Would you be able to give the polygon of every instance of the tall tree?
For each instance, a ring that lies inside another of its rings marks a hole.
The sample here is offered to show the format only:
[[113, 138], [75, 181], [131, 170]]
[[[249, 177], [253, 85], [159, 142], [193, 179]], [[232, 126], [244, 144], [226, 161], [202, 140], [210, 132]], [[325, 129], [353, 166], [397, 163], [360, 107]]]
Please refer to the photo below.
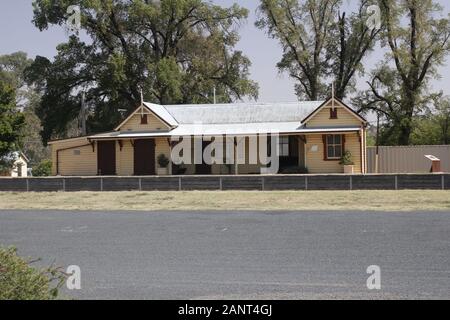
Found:
[[23, 126], [24, 120], [23, 115], [17, 110], [15, 93], [14, 89], [3, 81], [0, 81], [0, 173], [9, 168], [10, 168], [14, 159], [11, 153], [19, 149], [21, 127]]
[[[86, 102], [90, 107], [91, 115], [88, 121], [88, 131], [110, 130], [117, 122], [132, 111], [140, 100], [141, 87], [147, 100], [163, 104], [176, 103], [207, 103], [212, 101], [212, 94], [215, 87], [219, 101], [228, 102], [246, 97], [257, 98], [258, 85], [249, 79], [250, 60], [234, 48], [239, 38], [236, 27], [247, 17], [248, 11], [236, 5], [229, 8], [224, 8], [203, 0], [135, 0], [131, 1], [117, 0], [36, 0], [33, 23], [42, 31], [52, 25], [64, 25], [67, 20], [66, 10], [69, 5], [78, 4], [81, 10], [81, 27], [91, 40], [84, 43], [79, 35], [72, 36], [68, 42], [58, 47], [58, 53], [53, 62], [39, 56], [28, 72], [28, 80], [36, 84], [43, 92], [43, 98], [38, 113], [44, 124], [43, 136], [45, 140], [65, 134], [69, 123], [79, 115], [81, 90], [86, 91]], [[126, 110], [125, 114], [119, 113], [121, 109]]]
[[450, 144], [450, 99], [447, 97], [439, 100], [436, 106], [437, 114], [435, 115], [437, 124], [438, 124], [440, 135], [440, 143], [446, 145]]
[[[27, 67], [31, 65], [32, 60], [28, 59], [26, 52], [16, 52], [14, 53], [0, 56], [0, 80], [5, 82], [9, 84], [18, 91], [20, 91], [26, 86], [24, 76], [24, 72]], [[19, 96], [19, 92], [15, 93]]]
[[379, 0], [384, 26], [382, 37], [382, 44], [390, 50], [385, 59], [372, 73], [372, 80], [368, 82], [370, 89], [362, 94], [358, 100], [362, 111], [372, 110], [382, 115], [386, 120], [389, 128], [386, 132], [385, 140], [392, 139], [390, 143], [401, 145], [408, 145], [413, 131], [414, 117], [424, 111], [432, 100], [433, 94], [428, 94], [429, 80], [438, 76], [438, 67], [442, 65], [450, 49], [450, 26], [449, 19], [440, 15], [443, 11], [442, 7], [432, 0], [401, 0], [397, 1]]
[[262, 0], [259, 8], [260, 18], [256, 23], [257, 27], [267, 31], [270, 36], [276, 39], [281, 43], [283, 50], [283, 58], [278, 64], [279, 71], [286, 72], [297, 81], [296, 90], [298, 97], [304, 99], [317, 100], [326, 98], [329, 94], [329, 86], [325, 83], [333, 81], [336, 83], [336, 94], [338, 98], [344, 98], [348, 92], [354, 89], [355, 76], [358, 71], [363, 71], [362, 60], [373, 47], [379, 29], [373, 28], [366, 23], [369, 16], [367, 9], [374, 1], [362, 0], [359, 4], [358, 11], [350, 14], [340, 11], [342, 4], [341, 0]]
[[40, 95], [31, 87], [26, 84], [24, 77], [24, 71], [33, 63], [33, 59], [28, 59], [27, 54], [23, 52], [18, 52], [7, 55], [0, 56], [0, 80], [11, 86], [16, 91], [16, 106], [23, 113], [25, 124], [21, 129], [21, 134], [22, 138], [20, 147], [30, 161], [29, 165], [32, 166], [50, 157], [50, 153], [49, 148], [44, 147], [40, 134], [42, 129], [41, 122], [35, 112], [40, 102]]
[[449, 97], [444, 97], [438, 96], [435, 100], [433, 108], [422, 115], [415, 118], [414, 121], [414, 129], [411, 136], [411, 144], [416, 145], [440, 145], [438, 144], [446, 145], [450, 144], [450, 101]]
[[331, 61], [331, 75], [334, 79], [337, 97], [342, 99], [352, 92], [356, 91], [356, 81], [355, 77], [357, 73], [364, 74], [365, 70], [363, 64], [363, 60], [367, 55], [372, 50], [381, 31], [381, 26], [377, 25], [376, 20], [373, 20], [373, 24], [369, 23], [369, 18], [375, 19], [377, 18], [370, 9], [376, 1], [362, 0], [359, 4], [357, 11], [350, 14], [343, 12], [339, 12], [337, 20], [333, 26], [327, 49], [328, 60]]

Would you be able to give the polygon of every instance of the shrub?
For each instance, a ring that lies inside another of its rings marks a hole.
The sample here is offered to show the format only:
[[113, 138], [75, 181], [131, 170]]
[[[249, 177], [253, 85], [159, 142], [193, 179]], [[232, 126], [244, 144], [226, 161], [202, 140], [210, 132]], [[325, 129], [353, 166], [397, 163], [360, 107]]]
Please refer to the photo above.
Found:
[[65, 277], [62, 272], [54, 268], [50, 268], [41, 270], [31, 267], [30, 263], [18, 256], [16, 248], [7, 248], [9, 249], [0, 248], [0, 300], [52, 300], [57, 298], [59, 289], [65, 281]]
[[346, 151], [341, 159], [340, 164], [341, 165], [354, 165], [354, 162], [352, 160], [352, 153], [350, 151]]
[[32, 175], [36, 177], [43, 177], [50, 176], [52, 172], [52, 164], [51, 160], [42, 160], [44, 161], [40, 162], [37, 166], [33, 167], [32, 171]]
[[162, 168], [167, 168], [170, 162], [170, 161], [164, 154], [160, 154], [157, 159], [158, 163], [161, 169]]

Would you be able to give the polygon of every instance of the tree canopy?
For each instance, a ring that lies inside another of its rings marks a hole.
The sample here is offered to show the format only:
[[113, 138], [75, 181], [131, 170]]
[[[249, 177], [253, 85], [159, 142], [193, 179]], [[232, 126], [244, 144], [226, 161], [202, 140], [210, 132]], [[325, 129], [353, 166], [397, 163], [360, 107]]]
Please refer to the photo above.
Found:
[[349, 14], [340, 11], [342, 6], [342, 0], [308, 0], [304, 1], [292, 0], [262, 0], [259, 9], [260, 17], [256, 24], [258, 28], [266, 30], [271, 37], [279, 41], [283, 49], [283, 58], [278, 64], [279, 71], [286, 72], [297, 82], [296, 91], [299, 98], [314, 100], [324, 99], [330, 95], [329, 83], [336, 82], [336, 96], [342, 99], [350, 92], [355, 90], [355, 74], [364, 70], [362, 63], [363, 58], [372, 50], [377, 36], [380, 30], [367, 24], [369, 14], [367, 9], [375, 1], [361, 0], [358, 11]]
[[430, 92], [429, 83], [432, 78], [438, 77], [438, 69], [443, 63], [450, 50], [450, 22], [448, 18], [441, 15], [442, 7], [431, 0], [401, 0], [397, 1], [379, 0], [384, 28], [382, 34], [382, 45], [388, 49], [385, 59], [373, 70], [371, 80], [367, 82], [371, 89], [361, 93], [354, 102], [360, 105], [362, 111], [374, 111], [380, 114], [387, 121], [382, 139], [382, 144], [390, 144], [407, 145], [411, 143], [411, 136], [415, 126], [414, 121], [415, 117], [425, 114], [430, 105], [434, 104], [439, 94]]
[[0, 56], [0, 80], [11, 87], [16, 92], [16, 108], [21, 111], [24, 118], [25, 124], [22, 126], [20, 134], [22, 138], [20, 142], [20, 148], [30, 161], [29, 165], [33, 165], [37, 164], [41, 161], [50, 157], [49, 148], [44, 147], [40, 134], [42, 129], [40, 119], [36, 116], [35, 111], [39, 105], [40, 101], [40, 95], [31, 87], [27, 85], [24, 76], [24, 72], [34, 61], [28, 58], [26, 53], [22, 52], [18, 52], [7, 55]]
[[16, 103], [15, 90], [8, 84], [3, 81], [0, 81], [0, 172], [10, 168], [14, 160], [13, 152], [18, 150], [21, 134], [20, 134], [24, 121], [24, 116], [16, 109]]
[[27, 80], [43, 92], [43, 97], [37, 113], [43, 122], [43, 140], [65, 135], [69, 124], [80, 114], [81, 91], [86, 91], [86, 102], [89, 107], [88, 131], [109, 130], [134, 109], [140, 100], [140, 89], [142, 89], [146, 100], [162, 104], [183, 103], [211, 103], [214, 87], [219, 101], [228, 102], [246, 97], [256, 98], [258, 94], [258, 85], [249, 78], [250, 60], [234, 48], [239, 38], [237, 31], [240, 24], [247, 16], [247, 10], [236, 5], [229, 8], [224, 8], [202, 0], [165, 0], [161, 1], [141, 0], [128, 1], [120, 0], [36, 0], [34, 7], [34, 23], [41, 31], [52, 25], [65, 25], [68, 17], [66, 10], [69, 5], [79, 5], [81, 10], [81, 29], [79, 34], [71, 36], [69, 41], [58, 46], [58, 53], [53, 61], [39, 56], [27, 71]]

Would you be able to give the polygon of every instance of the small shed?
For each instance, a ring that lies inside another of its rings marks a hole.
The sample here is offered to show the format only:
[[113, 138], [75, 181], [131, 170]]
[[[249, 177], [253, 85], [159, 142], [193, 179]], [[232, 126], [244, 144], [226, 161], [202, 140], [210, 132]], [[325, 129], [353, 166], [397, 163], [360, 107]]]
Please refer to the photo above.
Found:
[[19, 151], [20, 152], [14, 152], [9, 155], [10, 159], [14, 159], [13, 167], [9, 172], [5, 172], [1, 174], [0, 175], [14, 177], [27, 177], [28, 175], [28, 166], [29, 160], [23, 153]]

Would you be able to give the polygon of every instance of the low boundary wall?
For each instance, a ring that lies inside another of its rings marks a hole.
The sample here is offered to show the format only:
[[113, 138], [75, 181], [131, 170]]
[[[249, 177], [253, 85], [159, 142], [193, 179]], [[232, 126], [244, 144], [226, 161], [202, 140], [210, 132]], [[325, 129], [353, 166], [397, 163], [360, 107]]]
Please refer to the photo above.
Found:
[[394, 174], [390, 175], [285, 175], [263, 176], [195, 176], [153, 177], [60, 177], [38, 178], [0, 178], [0, 192], [65, 192], [88, 191], [96, 192], [109, 191], [184, 191], [207, 190], [215, 191], [248, 190], [270, 191], [293, 190], [300, 190], [304, 191], [313, 190], [450, 190], [450, 174]]

